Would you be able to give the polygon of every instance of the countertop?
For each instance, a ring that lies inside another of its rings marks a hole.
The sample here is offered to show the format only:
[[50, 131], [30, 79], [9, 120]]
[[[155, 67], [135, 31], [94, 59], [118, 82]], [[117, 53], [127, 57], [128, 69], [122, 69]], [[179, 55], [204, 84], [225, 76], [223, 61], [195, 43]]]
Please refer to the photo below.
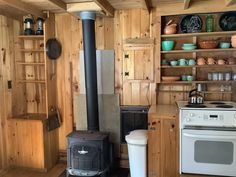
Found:
[[149, 118], [155, 118], [170, 119], [174, 119], [178, 118], [178, 112], [179, 112], [178, 108], [176, 104], [172, 105], [152, 105], [149, 110], [148, 115]]

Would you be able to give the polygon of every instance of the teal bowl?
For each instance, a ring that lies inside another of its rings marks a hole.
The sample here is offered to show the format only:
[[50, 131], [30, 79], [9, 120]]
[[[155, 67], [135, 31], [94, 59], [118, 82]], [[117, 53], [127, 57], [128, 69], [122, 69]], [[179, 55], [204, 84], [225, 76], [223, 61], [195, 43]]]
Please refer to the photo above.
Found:
[[175, 42], [176, 41], [162, 41], [161, 46], [162, 46], [162, 50], [164, 51], [168, 51], [173, 50]]
[[197, 46], [182, 46], [182, 49], [185, 50], [193, 50], [197, 48]]
[[192, 43], [191, 43], [185, 43], [181, 46], [186, 47], [191, 47], [196, 45]]
[[230, 48], [230, 45], [232, 45], [228, 42], [220, 42], [220, 43], [219, 47], [225, 49], [226, 48]]

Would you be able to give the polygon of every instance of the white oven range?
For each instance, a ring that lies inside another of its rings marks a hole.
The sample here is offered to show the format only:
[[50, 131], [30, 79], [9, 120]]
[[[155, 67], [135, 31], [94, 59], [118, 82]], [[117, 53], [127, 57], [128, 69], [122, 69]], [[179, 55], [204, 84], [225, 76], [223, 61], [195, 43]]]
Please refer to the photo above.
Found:
[[180, 173], [202, 174], [211, 175], [232, 176], [236, 176], [236, 103], [232, 102], [212, 102], [208, 101], [203, 104], [199, 105], [188, 105], [189, 102], [181, 101], [177, 103], [180, 110]]

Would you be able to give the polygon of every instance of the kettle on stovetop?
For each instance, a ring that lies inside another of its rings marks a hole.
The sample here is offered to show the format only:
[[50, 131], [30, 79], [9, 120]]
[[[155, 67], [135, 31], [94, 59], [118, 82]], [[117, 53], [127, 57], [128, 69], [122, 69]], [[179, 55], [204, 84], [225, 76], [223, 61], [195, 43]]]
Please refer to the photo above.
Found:
[[201, 93], [196, 90], [198, 89], [194, 89], [190, 91], [189, 94], [189, 104], [203, 104], [204, 103], [204, 99], [202, 95], [200, 94]]

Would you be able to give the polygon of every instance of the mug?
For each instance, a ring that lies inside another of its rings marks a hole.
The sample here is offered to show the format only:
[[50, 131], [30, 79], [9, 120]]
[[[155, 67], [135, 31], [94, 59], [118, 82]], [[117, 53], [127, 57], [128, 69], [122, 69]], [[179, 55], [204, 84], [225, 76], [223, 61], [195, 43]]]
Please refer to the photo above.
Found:
[[162, 65], [168, 65], [168, 60], [166, 59], [162, 59], [161, 62]]
[[225, 65], [225, 60], [221, 59], [220, 58], [217, 62], [218, 65]]
[[231, 65], [235, 65], [236, 63], [235, 58], [228, 58], [228, 64]]
[[197, 62], [193, 59], [189, 59], [188, 62], [189, 67], [190, 66], [194, 66], [196, 63]]
[[170, 61], [170, 65], [173, 66], [175, 66], [179, 63], [175, 60], [171, 60], [173, 61]]
[[202, 57], [201, 57], [197, 59], [197, 64], [200, 65], [205, 65], [206, 64], [206, 60]]
[[187, 81], [187, 75], [182, 75], [181, 78], [182, 81]]
[[193, 81], [194, 79], [195, 78], [191, 75], [188, 75], [187, 77], [187, 81]]
[[186, 66], [188, 63], [186, 59], [179, 59], [178, 62], [180, 66]]
[[210, 57], [208, 58], [207, 59], [207, 63], [208, 65], [212, 65], [216, 64], [216, 62], [214, 58]]

